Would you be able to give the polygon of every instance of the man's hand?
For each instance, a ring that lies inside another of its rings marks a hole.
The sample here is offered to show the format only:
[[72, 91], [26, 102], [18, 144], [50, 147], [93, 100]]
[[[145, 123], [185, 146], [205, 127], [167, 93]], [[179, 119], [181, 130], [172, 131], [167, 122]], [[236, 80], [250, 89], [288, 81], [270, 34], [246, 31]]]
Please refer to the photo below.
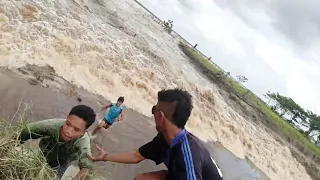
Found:
[[90, 156], [92, 155], [87, 154], [88, 158], [93, 161], [105, 161], [121, 163], [131, 164], [135, 164], [140, 162], [145, 159], [139, 152], [140, 151], [130, 152], [121, 153], [109, 154], [107, 156], [107, 153], [97, 145], [96, 144], [96, 148], [97, 148], [99, 152], [98, 156], [94, 157]]
[[104, 161], [104, 159], [107, 154], [103, 149], [96, 144], [96, 148], [98, 151], [98, 156], [94, 157], [88, 154], [87, 155], [89, 159], [95, 162], [96, 161]]
[[122, 121], [123, 120], [123, 116], [119, 116], [121, 117], [115, 119], [116, 122]]
[[81, 180], [85, 179], [85, 178], [88, 174], [90, 171], [88, 168], [82, 168], [79, 172], [72, 180]]

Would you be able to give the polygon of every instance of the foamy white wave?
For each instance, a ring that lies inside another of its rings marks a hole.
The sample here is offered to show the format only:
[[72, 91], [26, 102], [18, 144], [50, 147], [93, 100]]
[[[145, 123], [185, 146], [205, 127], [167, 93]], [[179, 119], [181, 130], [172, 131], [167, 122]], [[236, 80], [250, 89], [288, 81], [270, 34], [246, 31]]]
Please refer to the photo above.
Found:
[[148, 14], [132, 1], [126, 0], [121, 1], [111, 0], [57, 0], [53, 1], [33, 0], [0, 0], [0, 66], [11, 68], [18, 68], [27, 64], [50, 65], [55, 69], [56, 73], [70, 82], [91, 92], [99, 94], [111, 100], [115, 100], [118, 96], [122, 95], [126, 97], [125, 105], [146, 115], [150, 116], [150, 107], [156, 103], [157, 91], [162, 88], [173, 87], [182, 87], [193, 93], [195, 106], [192, 116], [187, 128], [202, 139], [218, 141], [237, 156], [242, 158], [246, 156], [272, 179], [306, 180], [310, 179], [305, 170], [292, 156], [288, 148], [279, 143], [261, 127], [255, 125], [241, 117], [225, 103], [214, 86], [197, 72], [181, 54], [177, 44], [179, 40], [164, 32], [158, 24], [154, 23]]

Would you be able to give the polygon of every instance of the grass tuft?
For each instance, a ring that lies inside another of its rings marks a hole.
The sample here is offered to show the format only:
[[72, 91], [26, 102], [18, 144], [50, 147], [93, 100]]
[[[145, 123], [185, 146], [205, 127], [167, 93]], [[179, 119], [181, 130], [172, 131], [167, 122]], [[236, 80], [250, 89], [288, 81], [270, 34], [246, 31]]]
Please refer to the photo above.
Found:
[[0, 134], [0, 179], [14, 179], [29, 180], [33, 179], [37, 180], [48, 179], [57, 179], [55, 172], [49, 166], [46, 162], [46, 159], [40, 151], [33, 150], [29, 148], [22, 148], [18, 139], [17, 138], [21, 131], [23, 126], [24, 126], [24, 122], [22, 120], [19, 124], [13, 125], [7, 121], [0, 120], [0, 125], [1, 129]]

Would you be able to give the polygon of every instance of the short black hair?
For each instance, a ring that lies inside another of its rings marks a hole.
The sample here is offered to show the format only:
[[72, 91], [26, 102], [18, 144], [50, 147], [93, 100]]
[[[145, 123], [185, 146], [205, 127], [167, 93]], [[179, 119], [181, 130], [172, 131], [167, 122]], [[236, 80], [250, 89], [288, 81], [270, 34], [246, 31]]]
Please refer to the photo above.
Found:
[[123, 103], [124, 101], [124, 97], [122, 96], [120, 96], [117, 101], [119, 101]]
[[193, 108], [192, 101], [192, 95], [188, 92], [184, 90], [177, 88], [174, 89], [162, 90], [158, 92], [158, 101], [161, 102], [176, 102], [176, 104], [174, 112], [172, 118], [172, 123], [176, 125], [176, 126], [183, 129], [190, 116]]
[[78, 116], [78, 117], [83, 119], [86, 123], [86, 129], [88, 129], [95, 121], [96, 115], [93, 109], [88, 106], [84, 105], [78, 105], [74, 107], [73, 107], [70, 112], [69, 115], [73, 115]]

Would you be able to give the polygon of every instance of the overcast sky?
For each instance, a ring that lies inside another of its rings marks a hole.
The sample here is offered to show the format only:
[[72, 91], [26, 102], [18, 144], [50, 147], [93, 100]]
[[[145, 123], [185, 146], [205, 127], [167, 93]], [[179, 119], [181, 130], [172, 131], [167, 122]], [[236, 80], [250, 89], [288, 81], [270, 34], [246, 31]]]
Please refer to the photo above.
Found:
[[193, 44], [198, 43], [198, 48], [208, 56], [212, 56], [212, 60], [226, 71], [229, 71], [234, 77], [238, 74], [244, 74], [249, 80], [245, 85], [254, 92], [260, 95], [268, 91], [275, 92], [291, 97], [304, 108], [311, 110], [320, 114], [320, 81], [320, 9], [320, 0], [266, 0], [262, 1], [254, 0], [145, 0], [138, 0], [160, 18], [164, 20], [173, 20], [174, 28], [177, 32]]

